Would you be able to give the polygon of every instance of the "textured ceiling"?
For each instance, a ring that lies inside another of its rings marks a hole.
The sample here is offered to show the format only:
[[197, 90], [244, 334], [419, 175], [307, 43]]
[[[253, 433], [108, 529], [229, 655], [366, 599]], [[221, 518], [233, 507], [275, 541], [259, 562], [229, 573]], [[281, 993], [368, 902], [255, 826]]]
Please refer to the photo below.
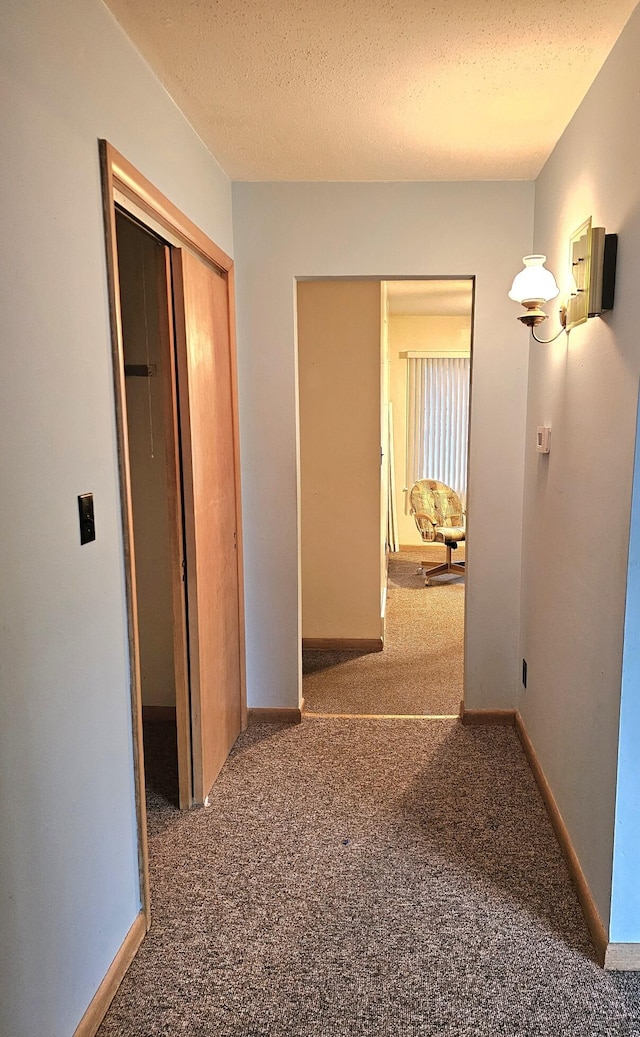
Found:
[[421, 316], [460, 316], [471, 317], [473, 281], [469, 279], [439, 279], [405, 280], [385, 281], [388, 304], [389, 315]]
[[345, 180], [534, 179], [586, 92], [637, 2], [632, 0], [413, 0], [106, 0], [108, 6], [227, 173], [236, 180]]

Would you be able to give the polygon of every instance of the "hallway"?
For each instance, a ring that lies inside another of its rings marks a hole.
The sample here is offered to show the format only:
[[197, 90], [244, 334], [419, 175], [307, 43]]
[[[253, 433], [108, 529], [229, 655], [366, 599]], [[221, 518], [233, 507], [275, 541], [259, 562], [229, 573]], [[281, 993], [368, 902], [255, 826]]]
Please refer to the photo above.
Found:
[[160, 792], [150, 792], [150, 838], [153, 926], [99, 1031], [100, 1037], [176, 1037], [339, 1037], [383, 1034], [387, 1037], [497, 1037], [633, 1037], [640, 1034], [640, 975], [605, 973], [594, 962], [588, 933], [549, 822], [513, 728], [463, 728], [457, 721], [307, 719], [298, 726], [252, 726], [241, 736], [211, 794], [211, 807], [181, 815]]
[[[465, 585], [463, 577], [446, 575], [436, 577], [431, 587], [425, 587], [424, 578], [416, 572], [420, 562], [428, 559], [433, 566], [443, 561], [444, 549], [441, 545], [423, 545], [388, 554], [388, 566], [385, 644], [383, 653], [360, 654], [348, 652], [304, 651], [303, 656], [303, 693], [306, 711], [314, 713], [347, 714], [458, 715], [464, 690], [463, 646]], [[457, 552], [460, 560], [465, 558], [465, 549], [463, 545]]]

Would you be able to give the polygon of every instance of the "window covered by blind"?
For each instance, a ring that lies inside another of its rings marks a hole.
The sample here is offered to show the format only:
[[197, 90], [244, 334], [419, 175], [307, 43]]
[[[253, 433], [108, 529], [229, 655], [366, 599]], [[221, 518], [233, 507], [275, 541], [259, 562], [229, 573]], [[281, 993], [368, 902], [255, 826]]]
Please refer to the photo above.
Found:
[[457, 357], [408, 358], [407, 463], [407, 485], [408, 489], [420, 478], [436, 479], [455, 489], [466, 507], [467, 449], [469, 403], [470, 359]]

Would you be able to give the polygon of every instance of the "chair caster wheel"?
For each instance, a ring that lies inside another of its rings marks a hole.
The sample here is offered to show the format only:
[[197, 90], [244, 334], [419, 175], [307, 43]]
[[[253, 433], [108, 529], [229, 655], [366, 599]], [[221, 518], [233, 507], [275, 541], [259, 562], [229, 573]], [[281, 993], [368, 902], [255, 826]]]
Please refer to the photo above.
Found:
[[425, 584], [424, 582], [425, 587], [429, 587], [431, 586], [431, 582], [429, 579], [425, 579]]
[[422, 566], [420, 566], [416, 571], [416, 575], [424, 575], [424, 570]]

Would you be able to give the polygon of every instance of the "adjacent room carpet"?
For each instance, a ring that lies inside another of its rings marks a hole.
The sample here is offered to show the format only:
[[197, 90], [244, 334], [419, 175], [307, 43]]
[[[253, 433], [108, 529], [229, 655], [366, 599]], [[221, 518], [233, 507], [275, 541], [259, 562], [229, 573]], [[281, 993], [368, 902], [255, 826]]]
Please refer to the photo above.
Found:
[[211, 807], [182, 814], [166, 800], [167, 787], [149, 793], [153, 925], [98, 1034], [102, 1037], [370, 1037], [632, 1037], [640, 1035], [640, 976], [604, 973], [595, 963], [587, 930], [551, 827], [513, 728], [464, 728], [456, 721], [337, 719], [306, 718], [300, 726], [253, 726], [241, 736], [212, 791]]
[[[421, 559], [432, 558], [434, 564], [444, 560], [444, 547], [427, 545], [406, 550], [389, 555], [385, 648], [383, 652], [368, 654], [308, 651], [303, 652], [303, 693], [307, 710], [315, 713], [433, 715], [458, 714], [463, 690], [464, 577], [448, 575], [435, 577], [432, 587], [425, 587], [424, 580], [416, 571]], [[464, 558], [464, 549], [458, 549], [458, 557]]]

